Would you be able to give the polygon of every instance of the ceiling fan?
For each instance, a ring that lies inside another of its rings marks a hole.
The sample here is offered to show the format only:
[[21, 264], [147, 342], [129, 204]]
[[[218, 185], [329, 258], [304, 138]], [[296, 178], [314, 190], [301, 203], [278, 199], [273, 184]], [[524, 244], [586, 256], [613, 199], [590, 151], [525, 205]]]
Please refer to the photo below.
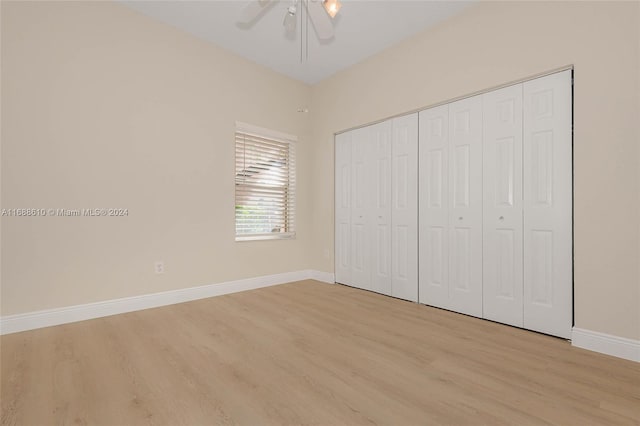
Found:
[[[295, 32], [296, 26], [296, 17], [301, 8], [304, 7], [315, 29], [319, 39], [326, 40], [333, 38], [333, 25], [331, 19], [335, 17], [341, 6], [340, 0], [292, 0], [286, 10], [283, 24], [287, 32], [291, 33]], [[243, 24], [248, 24], [260, 18], [266, 10], [270, 9], [278, 0], [250, 0], [242, 9], [239, 22]]]

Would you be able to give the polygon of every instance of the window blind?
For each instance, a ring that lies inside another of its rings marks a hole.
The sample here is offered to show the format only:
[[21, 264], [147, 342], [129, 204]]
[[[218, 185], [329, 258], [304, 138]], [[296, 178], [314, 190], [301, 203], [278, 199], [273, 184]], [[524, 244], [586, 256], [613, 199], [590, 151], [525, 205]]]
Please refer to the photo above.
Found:
[[235, 136], [235, 205], [236, 241], [295, 237], [295, 144], [290, 141], [257, 134], [237, 129]]

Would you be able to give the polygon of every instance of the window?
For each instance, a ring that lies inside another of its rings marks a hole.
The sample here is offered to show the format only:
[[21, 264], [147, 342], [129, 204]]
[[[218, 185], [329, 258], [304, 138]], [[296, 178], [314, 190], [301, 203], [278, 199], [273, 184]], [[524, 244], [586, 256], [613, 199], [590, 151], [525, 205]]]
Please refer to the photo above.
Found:
[[241, 123], [236, 123], [235, 144], [235, 207], [236, 241], [268, 239], [291, 238], [295, 236], [295, 147], [296, 137]]

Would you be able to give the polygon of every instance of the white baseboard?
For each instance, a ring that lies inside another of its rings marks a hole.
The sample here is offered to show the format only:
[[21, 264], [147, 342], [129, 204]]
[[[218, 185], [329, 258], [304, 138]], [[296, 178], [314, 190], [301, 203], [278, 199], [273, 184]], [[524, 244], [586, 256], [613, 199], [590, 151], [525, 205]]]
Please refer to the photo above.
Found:
[[318, 271], [316, 270], [311, 270], [309, 271], [311, 274], [310, 279], [312, 279], [323, 282], [333, 284], [335, 283], [335, 277], [334, 273]]
[[333, 274], [312, 270], [304, 270], [258, 277], [169, 291], [138, 296], [129, 297], [79, 305], [0, 317], [0, 335], [13, 333], [68, 323], [103, 317], [123, 313], [158, 307], [227, 294], [308, 279], [333, 283]]
[[572, 330], [572, 346], [581, 348], [613, 356], [633, 361], [640, 362], [640, 341], [579, 328], [574, 327]]

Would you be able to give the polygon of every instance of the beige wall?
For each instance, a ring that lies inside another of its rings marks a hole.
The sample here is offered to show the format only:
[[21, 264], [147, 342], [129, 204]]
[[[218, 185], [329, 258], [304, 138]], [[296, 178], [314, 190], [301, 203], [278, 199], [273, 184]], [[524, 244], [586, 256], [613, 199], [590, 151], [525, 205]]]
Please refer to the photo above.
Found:
[[[72, 208], [128, 207], [128, 218], [2, 218], [2, 316], [7, 315], [308, 268], [312, 234], [310, 220], [310, 174], [298, 173], [298, 239], [291, 241], [234, 243], [234, 125], [237, 120], [299, 136], [297, 152], [299, 171], [310, 167], [309, 117], [295, 111], [309, 101], [310, 87], [256, 65], [166, 25], [154, 21], [116, 3], [99, 2], [33, 3], [2, 3], [2, 207]], [[164, 260], [167, 273], [158, 276], [152, 272], [155, 260]]]
[[575, 318], [577, 327], [635, 339], [640, 339], [640, 275], [639, 271], [640, 163], [640, 104], [640, 3], [616, 3], [574, 2], [562, 3], [486, 2], [472, 7], [446, 22], [343, 72], [313, 87], [311, 110], [315, 112], [312, 128], [314, 141], [313, 216], [315, 249], [313, 269], [333, 271], [333, 260], [323, 256], [327, 248], [333, 253], [333, 236], [325, 230], [333, 228], [333, 132], [349, 128], [570, 64], [575, 64], [575, 147]]

